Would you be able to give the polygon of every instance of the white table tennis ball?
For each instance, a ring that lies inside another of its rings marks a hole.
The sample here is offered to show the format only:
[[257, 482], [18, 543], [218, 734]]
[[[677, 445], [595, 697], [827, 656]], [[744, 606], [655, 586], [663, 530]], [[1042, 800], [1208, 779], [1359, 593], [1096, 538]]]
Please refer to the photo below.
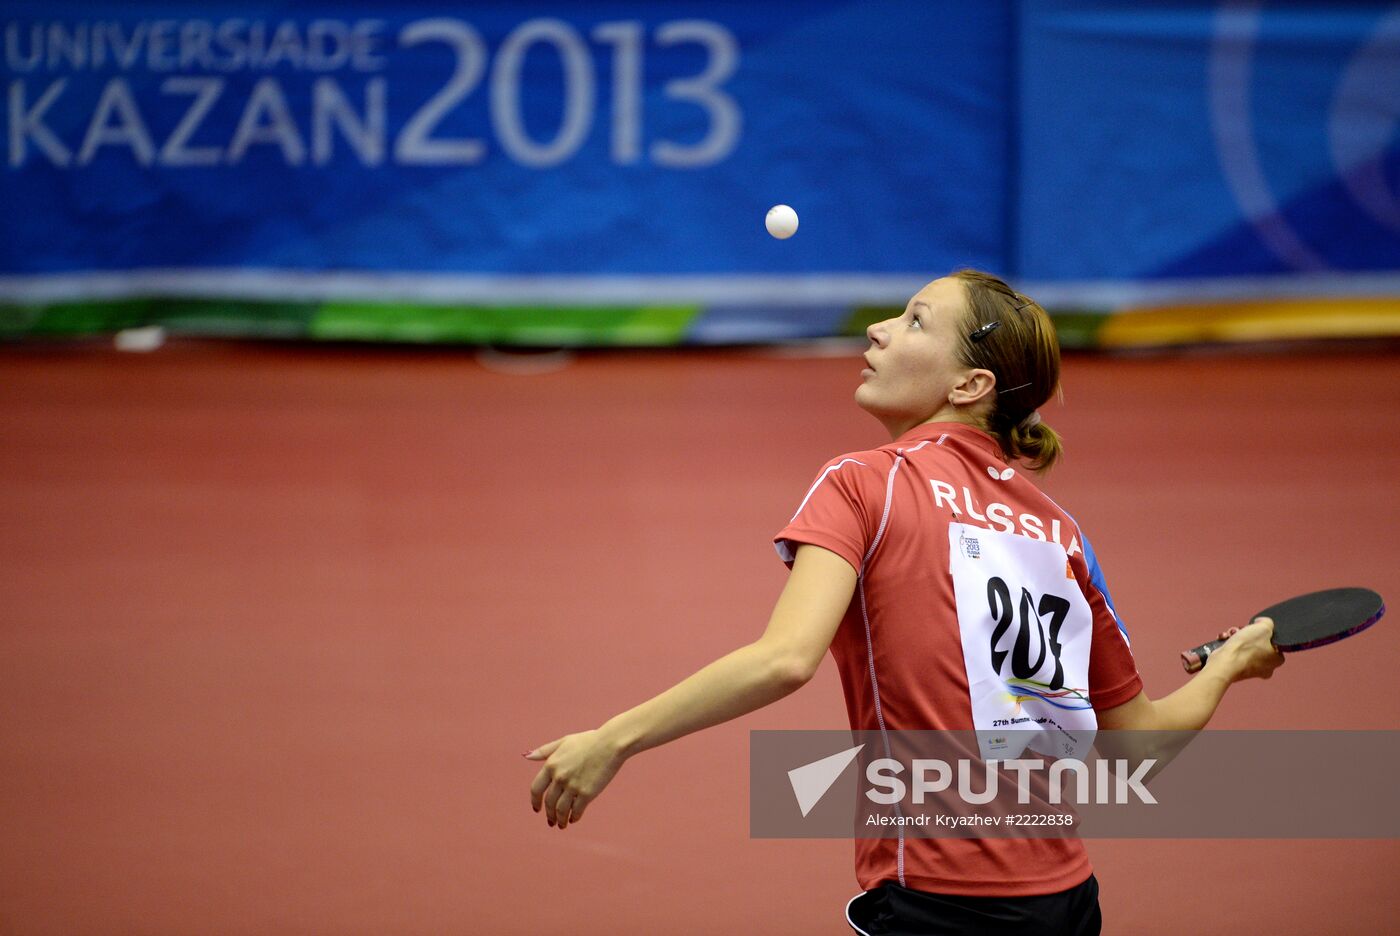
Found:
[[799, 222], [796, 212], [789, 205], [779, 204], [769, 209], [765, 218], [765, 223], [768, 233], [778, 239], [786, 239], [790, 237], [797, 231]]

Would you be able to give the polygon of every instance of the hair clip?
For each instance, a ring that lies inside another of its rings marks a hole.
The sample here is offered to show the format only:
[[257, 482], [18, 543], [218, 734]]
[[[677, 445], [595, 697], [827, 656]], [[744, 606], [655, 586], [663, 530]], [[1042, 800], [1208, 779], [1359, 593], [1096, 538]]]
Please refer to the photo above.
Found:
[[980, 326], [969, 335], [970, 340], [975, 343], [981, 341], [994, 331], [1001, 325], [1001, 321], [991, 321]]

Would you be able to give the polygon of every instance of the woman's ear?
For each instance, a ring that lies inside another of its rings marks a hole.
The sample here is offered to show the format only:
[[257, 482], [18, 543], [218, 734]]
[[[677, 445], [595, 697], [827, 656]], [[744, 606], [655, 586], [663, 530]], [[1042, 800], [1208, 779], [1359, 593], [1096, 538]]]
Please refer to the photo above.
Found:
[[966, 406], [973, 405], [984, 399], [989, 399], [995, 387], [995, 376], [987, 369], [973, 369], [965, 373], [960, 381], [954, 386], [949, 395], [949, 402], [956, 406]]

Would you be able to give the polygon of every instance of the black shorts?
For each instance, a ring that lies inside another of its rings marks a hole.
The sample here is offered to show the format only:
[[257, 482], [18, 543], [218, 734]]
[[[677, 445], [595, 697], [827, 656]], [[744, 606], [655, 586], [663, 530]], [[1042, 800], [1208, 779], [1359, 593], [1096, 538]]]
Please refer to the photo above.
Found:
[[988, 897], [943, 895], [914, 890], [892, 883], [886, 883], [853, 898], [846, 907], [847, 921], [855, 932], [869, 936], [953, 936], [972, 934], [979, 936], [1098, 936], [1101, 930], [1097, 880], [1092, 874], [1085, 882], [1073, 888], [1054, 894], [1017, 897]]

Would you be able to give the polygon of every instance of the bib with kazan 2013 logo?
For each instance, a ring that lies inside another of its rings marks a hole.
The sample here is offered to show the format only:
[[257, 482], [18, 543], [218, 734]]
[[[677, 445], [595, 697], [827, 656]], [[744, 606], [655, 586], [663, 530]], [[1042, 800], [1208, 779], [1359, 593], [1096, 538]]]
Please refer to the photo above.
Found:
[[949, 525], [950, 561], [973, 719], [983, 758], [1003, 760], [1019, 757], [1027, 747], [1051, 757], [1086, 757], [1098, 725], [1087, 695], [1093, 615], [1071, 572], [1065, 549], [1058, 544], [954, 522]]

